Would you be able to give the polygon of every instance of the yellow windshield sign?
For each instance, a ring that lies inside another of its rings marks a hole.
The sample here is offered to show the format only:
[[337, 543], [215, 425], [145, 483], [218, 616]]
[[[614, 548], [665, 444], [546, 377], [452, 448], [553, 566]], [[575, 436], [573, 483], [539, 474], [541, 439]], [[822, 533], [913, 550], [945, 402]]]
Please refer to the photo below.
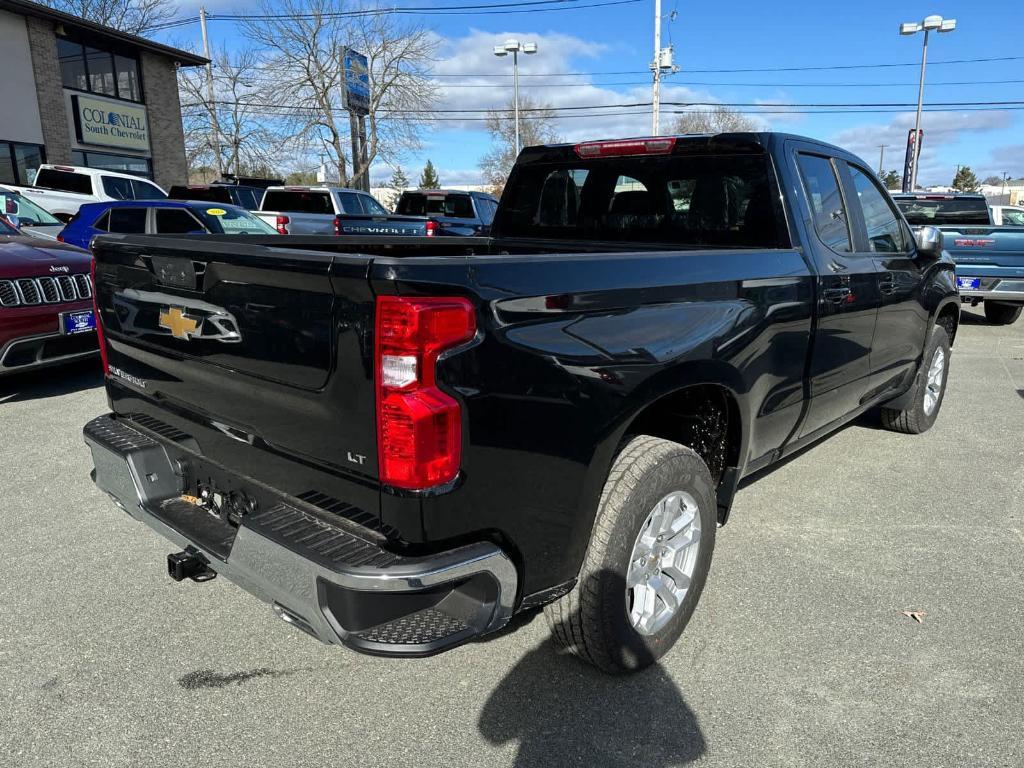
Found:
[[227, 214], [226, 210], [219, 208], [211, 208], [207, 209], [206, 213], [210, 215], [217, 216], [223, 216]]

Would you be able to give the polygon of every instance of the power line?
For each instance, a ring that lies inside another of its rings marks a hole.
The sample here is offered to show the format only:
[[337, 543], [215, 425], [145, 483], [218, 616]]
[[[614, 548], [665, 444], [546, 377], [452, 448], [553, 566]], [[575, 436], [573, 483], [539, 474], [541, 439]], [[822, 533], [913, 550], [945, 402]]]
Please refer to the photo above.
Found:
[[[825, 71], [905, 67], [920, 67], [920, 61], [903, 63], [883, 63], [844, 65], [768, 68], [712, 69], [694, 69], [686, 68], [681, 70], [681, 74], [705, 74], [750, 73], [805, 71]], [[574, 77], [581, 77], [611, 75], [635, 75], [646, 74], [648, 70], [627, 70], [621, 71], [570, 72], [552, 73], [520, 73], [520, 78], [529, 77], [551, 77], [555, 76]], [[928, 61], [929, 66], [955, 64], [999, 62], [1024, 60], [1024, 56], [997, 57]], [[496, 73], [437, 73], [431, 77], [504, 77], [509, 76]]]
[[[713, 82], [682, 80], [672, 80], [671, 85], [729, 87], [766, 87], [793, 88], [797, 87], [828, 88], [864, 88], [917, 86], [914, 82], [862, 83], [766, 83], [736, 82]], [[651, 85], [649, 80], [636, 81], [604, 82], [550, 82], [520, 85], [520, 88], [538, 88], [584, 86], [603, 87]], [[954, 86], [1008, 84], [1017, 84], [1024, 83], [1024, 78], [1010, 80], [988, 80], [964, 81], [929, 82], [927, 86]], [[441, 88], [496, 88], [511, 87], [510, 83], [438, 83]]]
[[[383, 14], [437, 16], [470, 14], [483, 15], [529, 13], [563, 11], [632, 4], [639, 3], [643, 0], [605, 0], [601, 2], [581, 3], [577, 0], [525, 0], [521, 2], [511, 2], [456, 6], [411, 7], [378, 8], [318, 13], [280, 14], [207, 14], [207, 21], [228, 21], [294, 19], [312, 20], [324, 18], [358, 18]], [[198, 22], [197, 18], [178, 18], [150, 27], [152, 32], [189, 25]]]

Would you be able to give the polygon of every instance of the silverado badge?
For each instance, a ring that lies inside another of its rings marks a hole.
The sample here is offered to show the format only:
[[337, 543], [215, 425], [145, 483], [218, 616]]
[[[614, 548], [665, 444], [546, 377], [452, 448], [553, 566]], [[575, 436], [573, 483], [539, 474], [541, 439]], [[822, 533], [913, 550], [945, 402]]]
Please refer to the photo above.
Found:
[[169, 307], [160, 311], [159, 318], [159, 326], [170, 331], [171, 335], [175, 338], [187, 340], [195, 333], [200, 322], [186, 314], [180, 307]]

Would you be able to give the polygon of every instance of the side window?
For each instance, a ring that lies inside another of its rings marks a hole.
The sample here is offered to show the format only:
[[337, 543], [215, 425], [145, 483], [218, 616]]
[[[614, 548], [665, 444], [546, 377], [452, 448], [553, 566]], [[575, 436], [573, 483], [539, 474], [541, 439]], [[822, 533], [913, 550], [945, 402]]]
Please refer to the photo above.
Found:
[[814, 220], [814, 227], [822, 241], [830, 248], [838, 252], [851, 252], [852, 248], [847, 215], [835, 171], [829, 159], [816, 155], [798, 154], [798, 163], [810, 204]]
[[104, 231], [109, 231], [109, 217], [110, 213], [109, 210], [103, 213], [92, 225], [93, 228]]
[[490, 199], [481, 197], [476, 197], [476, 204], [479, 216], [483, 224], [488, 225], [492, 223], [495, 212], [495, 208], [494, 204]]
[[134, 199], [166, 199], [167, 196], [156, 186], [144, 181], [133, 179], [131, 182], [133, 189]]
[[146, 222], [147, 208], [112, 208], [110, 211], [108, 231], [117, 233], [144, 234], [146, 230]]
[[196, 220], [187, 210], [180, 208], [158, 208], [156, 212], [156, 233], [174, 233], [181, 234], [200, 231], [205, 231], [205, 227]]
[[1003, 225], [1018, 226], [1024, 226], [1024, 211], [1009, 209], [1003, 209], [1002, 214], [1002, 219]]
[[888, 195], [880, 190], [868, 174], [856, 166], [847, 164], [851, 175], [865, 222], [869, 247], [872, 252], [891, 253], [902, 253], [909, 250], [909, 238], [900, 218], [896, 215], [888, 201]]
[[107, 196], [116, 200], [128, 200], [135, 199], [131, 180], [126, 178], [119, 177], [103, 176], [102, 181], [104, 191]]

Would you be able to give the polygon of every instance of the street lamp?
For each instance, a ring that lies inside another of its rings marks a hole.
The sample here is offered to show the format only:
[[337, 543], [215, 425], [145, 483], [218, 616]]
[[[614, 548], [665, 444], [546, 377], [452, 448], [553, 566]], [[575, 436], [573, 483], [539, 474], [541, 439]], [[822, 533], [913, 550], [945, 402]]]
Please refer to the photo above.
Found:
[[938, 15], [930, 15], [920, 22], [901, 23], [899, 30], [900, 35], [912, 35], [924, 31], [924, 36], [920, 75], [919, 93], [917, 106], [914, 139], [914, 155], [910, 187], [911, 191], [917, 188], [917, 180], [920, 155], [921, 120], [928, 40], [930, 31], [945, 33], [953, 31], [956, 26], [956, 19], [944, 19]]
[[533, 54], [537, 52], [537, 43], [529, 42], [522, 43], [514, 39], [508, 39], [503, 44], [494, 46], [494, 56], [503, 57], [511, 53], [513, 57], [514, 94], [515, 129], [515, 153], [517, 157], [520, 150], [519, 86], [518, 71], [518, 53]]

